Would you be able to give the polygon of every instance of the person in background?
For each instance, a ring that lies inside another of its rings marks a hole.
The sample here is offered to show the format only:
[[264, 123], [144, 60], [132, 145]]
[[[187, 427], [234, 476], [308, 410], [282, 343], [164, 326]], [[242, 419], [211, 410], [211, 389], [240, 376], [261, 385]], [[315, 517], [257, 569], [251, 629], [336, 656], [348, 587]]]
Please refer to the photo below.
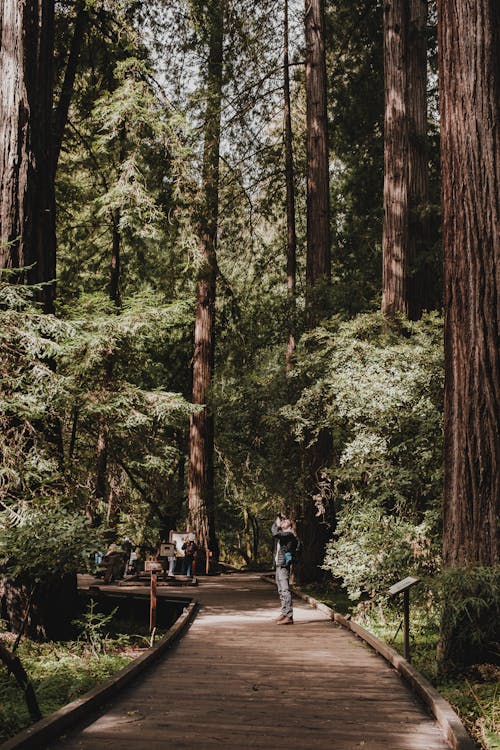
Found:
[[292, 596], [289, 585], [290, 570], [294, 553], [297, 547], [297, 538], [293, 531], [291, 520], [278, 515], [272, 527], [272, 533], [275, 543], [274, 556], [274, 560], [276, 568], [276, 583], [281, 605], [281, 615], [274, 621], [280, 625], [289, 625], [293, 624], [293, 609]]
[[175, 573], [175, 566], [176, 560], [177, 546], [175, 541], [174, 540], [173, 545], [174, 554], [168, 558], [169, 564], [168, 572], [168, 576], [173, 577]]
[[127, 574], [130, 563], [130, 557], [133, 549], [133, 545], [130, 539], [126, 536], [121, 544], [121, 548], [123, 552], [125, 560], [125, 572]]
[[195, 556], [198, 549], [198, 545], [197, 545], [193, 536], [192, 535], [187, 539], [186, 539], [182, 546], [182, 550], [184, 551], [183, 566], [183, 572], [185, 576], [191, 577], [193, 562]]

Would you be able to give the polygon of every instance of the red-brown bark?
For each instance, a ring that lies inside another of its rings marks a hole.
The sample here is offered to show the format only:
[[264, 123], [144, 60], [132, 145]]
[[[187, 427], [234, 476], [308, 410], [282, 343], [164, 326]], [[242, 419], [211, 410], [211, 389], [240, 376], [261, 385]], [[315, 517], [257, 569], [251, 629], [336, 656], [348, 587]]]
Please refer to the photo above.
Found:
[[295, 323], [296, 303], [295, 299], [296, 291], [296, 230], [294, 172], [293, 139], [291, 111], [289, 63], [289, 35], [288, 12], [288, 0], [285, 0], [284, 13], [284, 50], [283, 63], [284, 79], [283, 83], [284, 91], [284, 136], [285, 158], [286, 190], [287, 224], [287, 286], [289, 302], [288, 335], [288, 340], [286, 356], [286, 368], [288, 372], [291, 368], [293, 355], [295, 350]]
[[[439, 66], [440, 85], [443, 229], [445, 293], [445, 473], [443, 519], [443, 562], [451, 570], [446, 579], [439, 651], [441, 668], [489, 660], [498, 648], [498, 612], [490, 582], [499, 562], [500, 472], [500, 157], [500, 107], [499, 8], [496, 0], [478, 0], [473, 4], [451, 0], [439, 0], [438, 5]], [[473, 595], [478, 605], [467, 609], [467, 617], [452, 617], [458, 606], [465, 612], [465, 601]], [[452, 583], [459, 575], [462, 582], [460, 588]]]
[[[1, 0], [0, 78], [2, 82], [0, 117], [0, 268], [31, 267], [24, 274], [29, 283], [51, 282], [55, 279], [56, 257], [54, 171], [52, 144], [53, 63], [54, 28], [54, 0]], [[54, 286], [49, 284], [40, 292], [45, 311], [53, 311]]]
[[219, 200], [219, 166], [223, 72], [224, 17], [222, 0], [214, 0], [210, 5], [210, 36], [206, 88], [207, 94], [204, 133], [204, 144], [200, 230], [201, 265], [197, 291], [194, 341], [192, 402], [202, 408], [190, 418], [189, 468], [188, 483], [189, 524], [196, 536], [199, 547], [197, 568], [199, 572], [207, 572], [218, 560], [218, 550], [214, 521], [214, 419], [208, 401], [213, 374], [215, 343], [215, 314], [217, 257], [216, 253]]
[[444, 563], [449, 566], [492, 565], [499, 563], [500, 466], [500, 116], [499, 6], [496, 0], [478, 0], [474, 3], [440, 0], [438, 4], [441, 120], [443, 238], [445, 269], [445, 426]]
[[427, 63], [426, 38], [427, 0], [387, 0], [384, 6], [384, 70], [385, 92], [384, 154], [383, 286], [382, 310], [389, 318], [401, 312], [411, 319], [418, 319], [426, 305], [426, 294], [424, 258], [428, 237], [426, 210], [428, 199], [427, 134]]
[[306, 74], [307, 176], [307, 250], [306, 273], [306, 300], [309, 311], [310, 323], [314, 324], [317, 314], [314, 310], [320, 304], [315, 287], [328, 284], [330, 280], [331, 268], [329, 214], [330, 209], [329, 186], [328, 124], [327, 115], [324, 0], [306, 0], [305, 7]]

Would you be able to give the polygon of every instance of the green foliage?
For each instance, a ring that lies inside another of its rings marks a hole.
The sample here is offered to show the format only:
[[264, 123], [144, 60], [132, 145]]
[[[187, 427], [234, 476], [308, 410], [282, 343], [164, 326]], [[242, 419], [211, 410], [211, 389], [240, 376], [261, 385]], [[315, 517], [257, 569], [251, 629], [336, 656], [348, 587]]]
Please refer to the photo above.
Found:
[[385, 513], [381, 508], [352, 503], [340, 511], [335, 541], [329, 544], [323, 566], [336, 577], [341, 578], [351, 598], [356, 601], [363, 593], [375, 598], [385, 598], [389, 587], [398, 580], [408, 575], [426, 576], [434, 572], [439, 545], [435, 539], [436, 520], [433, 513], [426, 514], [424, 521], [417, 525], [409, 520]]
[[80, 631], [80, 637], [88, 647], [91, 653], [96, 656], [101, 653], [106, 653], [106, 644], [109, 639], [109, 634], [106, 630], [119, 608], [115, 608], [108, 614], [101, 613], [96, 610], [96, 605], [95, 600], [91, 599], [84, 614], [81, 618], [75, 620], [74, 623]]
[[[77, 643], [55, 644], [46, 644], [23, 640], [20, 646], [19, 655], [34, 687], [43, 716], [49, 714], [77, 698], [129, 663], [138, 653], [127, 646], [121, 645], [117, 647], [111, 640], [108, 644], [106, 654], [92, 655], [88, 652], [82, 653]], [[25, 703], [19, 696], [19, 689], [14, 679], [3, 668], [0, 672], [0, 741], [4, 741], [31, 723]]]
[[99, 539], [96, 533], [81, 514], [63, 507], [50, 507], [31, 509], [21, 523], [2, 531], [0, 535], [0, 565], [3, 571], [13, 578], [23, 577], [34, 583], [40, 583], [48, 580], [55, 576], [62, 577], [66, 574], [88, 569], [92, 554], [99, 546]]
[[[87, 295], [65, 321], [40, 313], [31, 300], [34, 290], [2, 284], [5, 302], [0, 312], [0, 355], [2, 362], [2, 386], [0, 400], [2, 475], [0, 486], [0, 523], [5, 529], [14, 524], [6, 538], [19, 552], [21, 561], [11, 563], [37, 576], [53, 560], [54, 571], [70, 563], [72, 534], [84, 557], [92, 545], [83, 520], [77, 521], [84, 509], [105, 515], [94, 495], [97, 444], [100, 420], [105, 420], [108, 428], [108, 465], [116, 503], [121, 500], [123, 513], [130, 509], [139, 542], [151, 505], [146, 505], [136, 514], [137, 500], [147, 494], [162, 514], [170, 505], [175, 516], [180, 494], [175, 481], [180, 457], [176, 432], [184, 429], [192, 409], [181, 394], [167, 388], [177, 385], [184, 351], [190, 338], [191, 310], [186, 303], [163, 304], [151, 290], [127, 300], [120, 315], [112, 313], [104, 295]], [[22, 556], [22, 543], [16, 547], [14, 536], [39, 535], [36, 529], [43, 512], [55, 531], [46, 540], [54, 547], [27, 548], [26, 555], [32, 557], [32, 564]]]
[[464, 568], [448, 568], [442, 571], [439, 583], [439, 588], [442, 604], [441, 635], [441, 666], [444, 671], [451, 671], [455, 668], [480, 661], [500, 661], [500, 566], [493, 567], [471, 566]]
[[24, 512], [25, 503], [51, 492], [57, 492], [59, 477], [58, 457], [54, 438], [58, 407], [66, 392], [64, 380], [54, 371], [54, 360], [59, 356], [68, 330], [66, 324], [50, 316], [42, 316], [33, 301], [34, 289], [7, 284], [2, 274], [0, 281], [0, 295], [3, 301], [0, 311], [0, 457], [0, 527], [5, 523], [17, 523]]
[[401, 323], [392, 328], [377, 314], [360, 316], [348, 322], [337, 320], [303, 338], [292, 377], [303, 385], [297, 401], [281, 410], [290, 420], [296, 439], [314, 444], [323, 428], [329, 430], [333, 439], [333, 461], [324, 471], [328, 486], [327, 493], [333, 498], [337, 516], [336, 534], [328, 548], [325, 566], [334, 576], [343, 578], [351, 596], [356, 599], [362, 592], [381, 597], [392, 582], [413, 572], [429, 574], [438, 566], [442, 449], [441, 422], [443, 368], [441, 342], [441, 320], [432, 314], [416, 324]]

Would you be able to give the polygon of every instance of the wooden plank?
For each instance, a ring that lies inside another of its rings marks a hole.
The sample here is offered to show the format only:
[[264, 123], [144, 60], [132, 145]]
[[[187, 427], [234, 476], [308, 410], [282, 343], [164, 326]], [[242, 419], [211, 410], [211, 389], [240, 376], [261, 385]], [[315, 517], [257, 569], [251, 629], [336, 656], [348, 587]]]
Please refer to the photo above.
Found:
[[276, 593], [254, 575], [237, 575], [203, 580], [196, 595], [202, 602], [201, 613], [181, 642], [146, 676], [126, 691], [89, 724], [59, 742], [50, 744], [51, 750], [163, 750], [167, 747], [211, 749], [220, 746], [231, 749], [282, 750], [284, 745], [291, 750], [324, 750], [332, 746], [339, 750], [445, 750], [448, 746], [442, 733], [395, 671], [355, 637], [332, 622], [330, 617], [299, 602], [294, 604], [295, 624], [291, 627], [278, 627], [271, 621], [278, 608]]

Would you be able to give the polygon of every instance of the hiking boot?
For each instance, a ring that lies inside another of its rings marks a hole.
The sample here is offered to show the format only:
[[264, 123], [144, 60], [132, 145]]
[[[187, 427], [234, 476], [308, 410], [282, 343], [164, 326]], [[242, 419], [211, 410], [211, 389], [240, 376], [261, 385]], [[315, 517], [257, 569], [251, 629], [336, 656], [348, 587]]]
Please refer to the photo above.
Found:
[[277, 621], [277, 624], [282, 625], [290, 625], [294, 624], [293, 618], [287, 617], [286, 616]]
[[281, 623], [284, 619], [288, 619], [287, 616], [283, 615], [281, 615], [279, 616], [273, 620], [276, 624], [277, 624]]

